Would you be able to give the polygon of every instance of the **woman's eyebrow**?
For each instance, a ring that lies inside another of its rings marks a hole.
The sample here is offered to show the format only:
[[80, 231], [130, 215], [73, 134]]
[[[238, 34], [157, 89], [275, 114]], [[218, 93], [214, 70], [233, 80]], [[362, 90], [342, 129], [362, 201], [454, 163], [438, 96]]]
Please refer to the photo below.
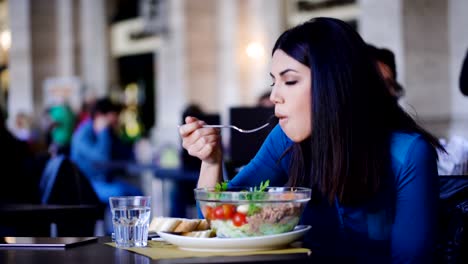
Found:
[[297, 71], [292, 69], [288, 69], [290, 68], [286, 69], [281, 72], [280, 73], [279, 75], [281, 76], [287, 73], [288, 72], [293, 71], [291, 72], [296, 72], [297, 74]]
[[[289, 69], [286, 69], [279, 73], [280, 77], [281, 76], [287, 73], [288, 72], [292, 71], [293, 72], [298, 73], [298, 71], [291, 69], [287, 68]], [[271, 72], [269, 73], [272, 78], [276, 78], [274, 76]]]

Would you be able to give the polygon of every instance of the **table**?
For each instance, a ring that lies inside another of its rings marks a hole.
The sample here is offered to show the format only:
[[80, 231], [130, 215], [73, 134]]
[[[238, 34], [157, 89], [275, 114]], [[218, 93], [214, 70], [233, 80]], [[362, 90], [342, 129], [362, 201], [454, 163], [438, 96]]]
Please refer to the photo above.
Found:
[[262, 255], [227, 257], [188, 258], [182, 259], [153, 260], [145, 256], [141, 255], [122, 249], [116, 248], [103, 244], [110, 241], [110, 237], [100, 237], [97, 242], [83, 245], [66, 249], [50, 249], [44, 248], [40, 249], [22, 248], [0, 248], [0, 263], [10, 264], [11, 263], [48, 263], [52, 264], [59, 263], [75, 264], [92, 263], [104, 263], [108, 264], [113, 263], [136, 263], [140, 264], [159, 263], [164, 263], [168, 264], [177, 263], [292, 263], [296, 264], [305, 263], [320, 263], [312, 258], [304, 254], [270, 255]]
[[16, 236], [50, 236], [50, 224], [55, 223], [61, 227], [66, 225], [71, 226], [79, 225], [81, 228], [62, 229], [64, 235], [93, 235], [93, 230], [96, 219], [102, 219], [102, 209], [97, 205], [72, 205], [28, 204], [4, 204], [0, 206], [0, 228], [4, 228], [3, 233], [10, 234], [7, 232], [12, 232]]

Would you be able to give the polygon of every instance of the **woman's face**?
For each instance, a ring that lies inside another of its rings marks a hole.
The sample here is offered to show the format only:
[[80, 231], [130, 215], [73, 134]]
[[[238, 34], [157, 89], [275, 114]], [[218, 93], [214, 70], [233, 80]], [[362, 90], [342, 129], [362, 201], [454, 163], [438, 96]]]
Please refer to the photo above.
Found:
[[275, 114], [279, 119], [279, 124], [288, 137], [295, 142], [300, 142], [311, 135], [311, 73], [310, 68], [294, 59], [279, 49], [274, 52], [271, 63], [272, 91], [270, 97], [271, 101], [275, 104]]

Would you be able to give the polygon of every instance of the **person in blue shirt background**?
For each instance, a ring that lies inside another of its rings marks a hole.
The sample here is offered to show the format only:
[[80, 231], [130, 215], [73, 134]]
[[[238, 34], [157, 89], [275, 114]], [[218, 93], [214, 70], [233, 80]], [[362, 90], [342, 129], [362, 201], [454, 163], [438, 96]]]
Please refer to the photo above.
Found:
[[[422, 128], [399, 106], [390, 93], [366, 44], [355, 30], [343, 21], [331, 18], [316, 18], [286, 31], [280, 36], [273, 48], [271, 67], [272, 89], [270, 98], [275, 105], [275, 114], [279, 119], [279, 125], [273, 129], [254, 158], [229, 182], [229, 186], [258, 186], [260, 182], [270, 179], [270, 186], [303, 186], [312, 188], [313, 196], [302, 217], [302, 223], [313, 226], [304, 241], [316, 255], [355, 257], [359, 263], [431, 263], [437, 235], [438, 185], [436, 148], [443, 149], [436, 138]], [[204, 122], [193, 117], [187, 117], [184, 125], [179, 128], [183, 146], [189, 153], [202, 161], [198, 183], [198, 187], [214, 187], [222, 178], [222, 164], [223, 158], [220, 129], [203, 128]]]
[[124, 143], [117, 135], [118, 121], [120, 107], [107, 98], [97, 100], [91, 112], [91, 118], [82, 124], [73, 135], [71, 146], [71, 159], [85, 175], [90, 181], [98, 196], [102, 203], [107, 204], [110, 196], [135, 195], [142, 195], [142, 192], [136, 187], [115, 177], [119, 173], [114, 170], [105, 167], [105, 163], [113, 161], [126, 161], [133, 160], [133, 151], [131, 146]]

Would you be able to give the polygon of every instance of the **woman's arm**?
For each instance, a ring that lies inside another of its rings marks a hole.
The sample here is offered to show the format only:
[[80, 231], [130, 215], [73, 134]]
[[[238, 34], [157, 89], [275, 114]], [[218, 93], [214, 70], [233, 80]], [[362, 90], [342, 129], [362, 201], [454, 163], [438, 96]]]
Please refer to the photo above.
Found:
[[396, 183], [397, 190], [396, 195], [395, 219], [392, 231], [392, 263], [431, 263], [433, 258], [437, 233], [438, 191], [438, 178], [436, 154], [435, 150], [420, 136], [413, 141], [411, 146], [407, 152], [402, 164], [401, 171], [397, 174]]
[[200, 172], [200, 174], [197, 185], [198, 188], [207, 187], [213, 187], [218, 183], [222, 181], [222, 163], [220, 162], [214, 163], [214, 164], [202, 161]]
[[192, 156], [199, 158], [202, 162], [197, 187], [214, 187], [222, 178], [222, 165], [223, 157], [221, 147], [221, 138], [219, 129], [211, 128], [203, 128], [204, 122], [193, 117], [186, 117], [185, 122], [187, 123], [179, 128], [179, 133], [182, 139], [182, 145], [188, 152]]

